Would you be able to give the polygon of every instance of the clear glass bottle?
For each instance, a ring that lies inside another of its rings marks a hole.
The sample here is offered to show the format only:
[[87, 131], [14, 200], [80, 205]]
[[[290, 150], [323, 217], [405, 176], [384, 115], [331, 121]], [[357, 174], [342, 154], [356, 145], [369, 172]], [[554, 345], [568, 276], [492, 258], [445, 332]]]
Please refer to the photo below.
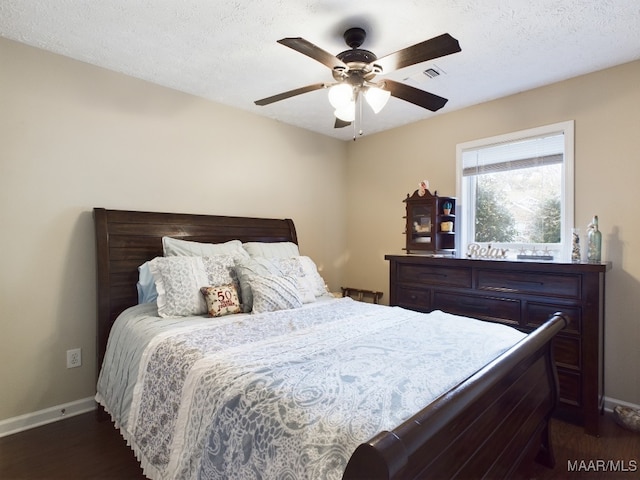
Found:
[[601, 263], [601, 250], [602, 236], [599, 230], [598, 225], [598, 216], [594, 216], [592, 221], [588, 228], [588, 242], [587, 259], [589, 263]]

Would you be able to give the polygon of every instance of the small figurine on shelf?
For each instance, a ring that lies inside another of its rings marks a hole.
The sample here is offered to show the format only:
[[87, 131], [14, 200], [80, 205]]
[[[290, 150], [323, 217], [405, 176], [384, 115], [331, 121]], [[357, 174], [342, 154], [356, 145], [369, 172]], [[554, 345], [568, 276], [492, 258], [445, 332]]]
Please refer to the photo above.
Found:
[[445, 201], [443, 205], [443, 211], [444, 215], [450, 215], [452, 206], [452, 203], [448, 201]]
[[429, 183], [427, 180], [423, 180], [417, 185], [419, 186], [418, 193], [419, 196], [424, 196], [426, 192], [429, 188]]
[[587, 259], [589, 263], [601, 263], [601, 244], [602, 238], [601, 233], [598, 228], [598, 216], [594, 215], [592, 222], [588, 225], [588, 240]]

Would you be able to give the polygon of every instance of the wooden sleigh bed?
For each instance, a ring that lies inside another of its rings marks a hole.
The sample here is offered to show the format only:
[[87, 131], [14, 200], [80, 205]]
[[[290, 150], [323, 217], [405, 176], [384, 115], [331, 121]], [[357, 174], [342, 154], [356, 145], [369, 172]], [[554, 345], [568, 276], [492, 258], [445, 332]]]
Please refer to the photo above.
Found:
[[[559, 313], [506, 352], [392, 430], [380, 432], [353, 452], [344, 473], [343, 479], [432, 478], [508, 478], [513, 476], [520, 465], [535, 459], [548, 466], [553, 466], [554, 459], [549, 437], [549, 421], [558, 399], [558, 383], [551, 350], [551, 340], [569, 321]], [[105, 354], [110, 331], [117, 316], [127, 308], [137, 303], [138, 266], [163, 254], [161, 238], [165, 236], [207, 243], [220, 243], [235, 239], [262, 242], [298, 242], [293, 220], [109, 210], [96, 208], [94, 214], [97, 250], [97, 365], [100, 370]], [[98, 418], [107, 419], [105, 411], [98, 409]]]

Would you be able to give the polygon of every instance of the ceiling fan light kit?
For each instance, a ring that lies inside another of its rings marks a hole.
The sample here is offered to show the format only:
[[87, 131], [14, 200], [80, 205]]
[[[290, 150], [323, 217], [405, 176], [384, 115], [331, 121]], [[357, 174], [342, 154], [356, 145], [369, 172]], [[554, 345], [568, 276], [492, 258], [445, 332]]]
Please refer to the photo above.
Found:
[[355, 114], [356, 110], [355, 105], [355, 101], [352, 101], [340, 108], [335, 110], [334, 113], [335, 117], [345, 122], [349, 123], [355, 121]]
[[356, 104], [362, 95], [376, 114], [382, 110], [391, 96], [398, 98], [431, 111], [437, 111], [445, 105], [448, 100], [434, 94], [391, 80], [376, 83], [372, 81], [376, 76], [391, 72], [402, 68], [461, 51], [458, 41], [447, 33], [441, 35], [393, 53], [379, 59], [374, 53], [359, 48], [366, 38], [366, 33], [362, 28], [349, 28], [344, 34], [345, 43], [351, 48], [334, 56], [301, 37], [284, 38], [278, 42], [323, 64], [332, 70], [332, 75], [337, 83], [330, 85], [322, 83], [307, 86], [255, 101], [256, 104], [262, 106], [322, 88], [329, 88], [328, 99], [335, 110], [334, 114], [337, 120], [334, 127], [341, 128], [355, 121], [356, 114]]
[[355, 100], [363, 90], [365, 99], [376, 115], [383, 109], [391, 95], [391, 92], [378, 86], [353, 86], [347, 83], [337, 83], [329, 88], [328, 98], [330, 103], [334, 108], [336, 117], [346, 120], [345, 116], [341, 116], [337, 113], [355, 109]]
[[391, 92], [382, 88], [378, 87], [368, 87], [364, 94], [366, 100], [376, 114], [380, 112], [384, 107], [391, 96]]
[[339, 83], [334, 85], [329, 88], [328, 97], [330, 104], [336, 109], [340, 109], [346, 106], [353, 101], [354, 94], [352, 86], [346, 83]]

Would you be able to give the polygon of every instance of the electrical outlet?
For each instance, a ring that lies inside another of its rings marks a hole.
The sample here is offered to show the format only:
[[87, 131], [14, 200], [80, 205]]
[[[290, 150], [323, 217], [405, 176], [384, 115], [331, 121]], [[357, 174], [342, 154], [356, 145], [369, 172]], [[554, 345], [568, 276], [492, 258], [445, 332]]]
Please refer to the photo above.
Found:
[[80, 367], [82, 364], [82, 357], [80, 348], [73, 349], [67, 350], [66, 354], [67, 364], [67, 368], [71, 368]]

